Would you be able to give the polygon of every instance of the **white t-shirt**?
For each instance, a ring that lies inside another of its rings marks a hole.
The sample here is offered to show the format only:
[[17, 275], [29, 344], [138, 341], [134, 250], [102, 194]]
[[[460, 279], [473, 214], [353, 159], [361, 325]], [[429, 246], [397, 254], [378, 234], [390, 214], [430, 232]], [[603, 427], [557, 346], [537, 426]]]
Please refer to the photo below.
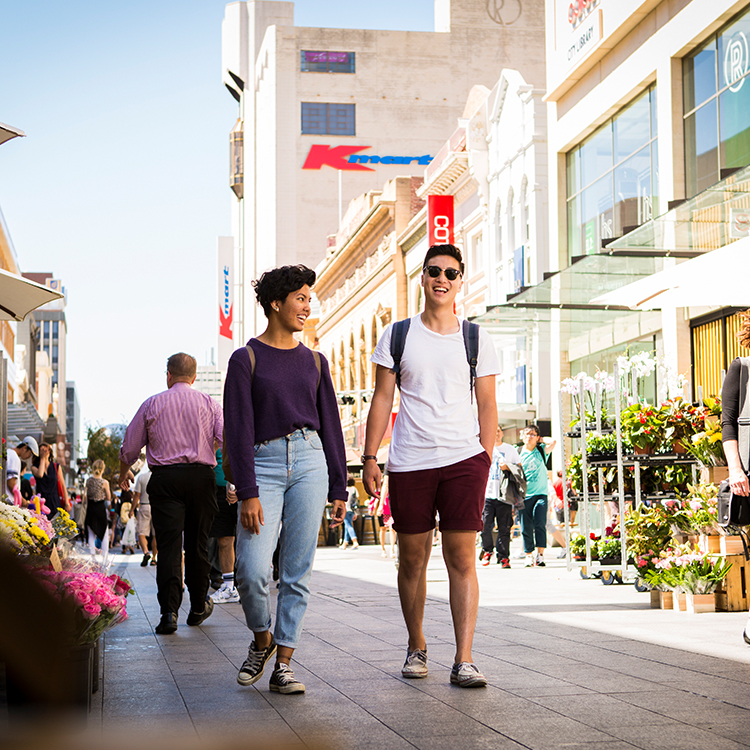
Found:
[[151, 471], [144, 466], [139, 473], [135, 480], [134, 491], [140, 493], [139, 505], [144, 506], [142, 505], [150, 506], [149, 496], [147, 490], [148, 483], [152, 475]]
[[[399, 411], [393, 430], [388, 459], [388, 471], [410, 471], [447, 466], [478, 455], [483, 449], [479, 440], [479, 425], [472, 402], [470, 387], [470, 373], [461, 328], [453, 334], [442, 335], [426, 328], [420, 314], [412, 318], [401, 360], [401, 397]], [[489, 334], [480, 328], [477, 378], [500, 373], [499, 363]], [[371, 362], [391, 369], [394, 363], [390, 353], [391, 325], [384, 332], [371, 357]]]

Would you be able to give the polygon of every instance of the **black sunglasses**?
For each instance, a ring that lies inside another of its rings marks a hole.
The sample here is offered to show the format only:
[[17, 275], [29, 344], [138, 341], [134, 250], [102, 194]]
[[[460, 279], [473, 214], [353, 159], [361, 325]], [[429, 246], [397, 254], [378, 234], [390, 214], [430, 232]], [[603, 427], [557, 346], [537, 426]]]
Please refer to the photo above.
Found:
[[425, 269], [431, 278], [438, 278], [442, 272], [450, 282], [461, 276], [461, 271], [453, 268], [448, 268], [444, 269], [435, 265], [425, 266], [424, 271]]

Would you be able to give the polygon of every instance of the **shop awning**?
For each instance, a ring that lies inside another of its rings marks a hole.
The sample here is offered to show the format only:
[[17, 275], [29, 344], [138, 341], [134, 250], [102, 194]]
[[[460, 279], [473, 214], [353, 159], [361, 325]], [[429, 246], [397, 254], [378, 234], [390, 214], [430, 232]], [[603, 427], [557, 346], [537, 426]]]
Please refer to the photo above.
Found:
[[595, 303], [593, 299], [605, 291], [616, 290], [638, 280], [652, 275], [663, 268], [664, 259], [660, 257], [648, 257], [612, 256], [601, 254], [581, 257], [568, 267], [547, 277], [543, 282], [511, 296], [505, 303], [493, 306], [473, 320], [488, 330], [498, 346], [517, 344], [516, 339], [533, 335], [542, 351], [549, 351], [553, 334], [563, 342], [596, 328], [629, 318], [628, 325], [637, 325], [639, 313], [635, 313], [627, 306]]
[[15, 137], [24, 137], [25, 133], [22, 131], [11, 126], [0, 123], [0, 144], [1, 144]]
[[748, 284], [746, 271], [750, 266], [750, 236], [665, 269], [658, 273], [592, 299], [597, 304], [610, 304], [646, 310], [667, 307], [707, 306], [750, 306], [750, 288]]
[[692, 198], [619, 238], [607, 244], [605, 251], [613, 254], [660, 253], [675, 257], [691, 257], [730, 244], [747, 232], [750, 215], [750, 166], [739, 170]]

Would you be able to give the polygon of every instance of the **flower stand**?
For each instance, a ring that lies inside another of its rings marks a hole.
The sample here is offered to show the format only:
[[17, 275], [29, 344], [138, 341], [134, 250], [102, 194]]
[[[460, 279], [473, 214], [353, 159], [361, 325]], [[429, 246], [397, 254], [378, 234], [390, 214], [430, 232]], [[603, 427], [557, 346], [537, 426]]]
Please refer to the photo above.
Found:
[[715, 612], [715, 601], [714, 594], [694, 594], [687, 592], [686, 597], [687, 611], [694, 614], [711, 612]]
[[725, 579], [720, 585], [715, 594], [716, 606], [717, 611], [742, 611], [747, 612], [749, 607], [748, 588], [750, 584], [750, 562], [745, 561], [744, 554], [726, 555], [726, 562], [732, 565]]
[[732, 555], [740, 555], [744, 553], [744, 548], [741, 537], [739, 535], [735, 536], [725, 536], [723, 535], [719, 537], [720, 543], [720, 553], [725, 556]]
[[666, 610], [673, 610], [673, 591], [660, 591], [660, 599], [661, 609]]
[[701, 552], [714, 554], [715, 553], [720, 553], [720, 546], [722, 537], [718, 535], [707, 535], [703, 534], [699, 536], [699, 548]]

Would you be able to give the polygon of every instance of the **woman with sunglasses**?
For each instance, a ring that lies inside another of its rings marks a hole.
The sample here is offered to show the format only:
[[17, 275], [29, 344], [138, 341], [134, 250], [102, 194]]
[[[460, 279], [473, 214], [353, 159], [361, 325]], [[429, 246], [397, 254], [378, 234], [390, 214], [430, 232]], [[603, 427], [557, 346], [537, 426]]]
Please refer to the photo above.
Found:
[[[295, 677], [289, 663], [298, 644], [309, 595], [309, 583], [326, 497], [333, 503], [332, 526], [342, 523], [346, 512], [347, 480], [345, 451], [336, 397], [327, 360], [297, 340], [310, 313], [311, 288], [315, 281], [315, 272], [302, 265], [271, 269], [254, 282], [256, 297], [269, 321], [265, 332], [231, 355], [226, 378], [224, 400], [225, 429], [224, 458], [240, 504], [236, 543], [236, 582], [247, 624], [254, 637], [236, 680], [244, 687], [258, 682], [270, 657], [277, 656], [270, 682], [270, 690], [286, 694], [305, 692], [305, 686]], [[269, 577], [276, 544], [280, 542], [279, 579], [275, 626], [272, 634]]]

